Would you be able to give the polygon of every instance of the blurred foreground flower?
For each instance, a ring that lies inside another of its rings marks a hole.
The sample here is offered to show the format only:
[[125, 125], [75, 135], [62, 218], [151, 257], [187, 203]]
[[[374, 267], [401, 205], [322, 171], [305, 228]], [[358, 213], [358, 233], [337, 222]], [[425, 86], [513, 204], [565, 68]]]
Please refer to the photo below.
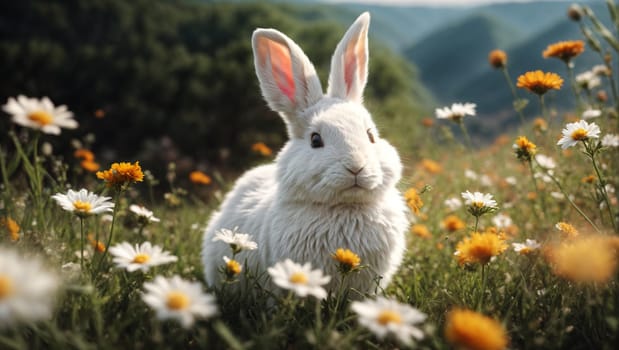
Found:
[[0, 329], [21, 322], [32, 322], [51, 318], [54, 300], [60, 283], [56, 275], [44, 270], [44, 265], [38, 259], [31, 257], [26, 258], [18, 255], [16, 251], [0, 247]]
[[248, 234], [242, 233], [237, 232], [237, 226], [231, 230], [223, 228], [215, 232], [215, 236], [212, 241], [221, 241], [229, 245], [235, 255], [244, 250], [253, 250], [257, 249], [257, 243], [252, 240], [252, 236]]
[[273, 152], [272, 151], [265, 143], [261, 142], [256, 142], [258, 143], [254, 143], [251, 147], [252, 151], [261, 155], [262, 156], [267, 157], [271, 156]]
[[110, 197], [99, 196], [85, 189], [81, 189], [80, 191], [73, 191], [70, 188], [66, 194], [57, 193], [51, 197], [65, 210], [71, 212], [80, 217], [84, 217], [92, 215], [95, 215], [107, 212], [111, 212], [114, 205], [114, 203], [110, 202]]
[[571, 59], [581, 54], [584, 50], [584, 42], [580, 40], [576, 40], [572, 41], [563, 41], [548, 45], [547, 49], [542, 53], [543, 57], [548, 58], [552, 57], [560, 59], [566, 63], [570, 63]]
[[339, 269], [342, 273], [346, 273], [351, 271], [358, 267], [361, 261], [360, 257], [349, 249], [338, 248], [334, 254], [332, 255], [335, 260], [339, 263]]
[[278, 262], [273, 266], [268, 268], [268, 272], [272, 279], [274, 284], [284, 289], [290, 290], [300, 297], [305, 297], [310, 294], [318, 299], [325, 299], [327, 296], [327, 291], [321, 286], [327, 284], [332, 277], [324, 275], [321, 269], [312, 270], [310, 262], [303, 265], [295, 263], [288, 258], [282, 262]]
[[109, 170], [101, 171], [96, 173], [97, 178], [104, 180], [108, 187], [119, 187], [132, 182], [142, 182], [144, 175], [138, 161], [133, 164], [127, 162], [113, 163]]
[[568, 123], [562, 131], [562, 137], [557, 143], [562, 149], [566, 149], [570, 147], [575, 146], [578, 142], [587, 140], [591, 138], [599, 138], [600, 130], [598, 126], [594, 123], [590, 124], [583, 120], [573, 123]]
[[12, 242], [13, 241], [14, 242], [18, 240], [20, 236], [19, 233], [21, 228], [20, 227], [17, 223], [16, 221], [9, 217], [3, 217], [1, 218], [0, 219], [0, 228], [5, 228]]
[[137, 270], [148, 271], [151, 267], [165, 264], [177, 261], [178, 259], [176, 256], [172, 255], [157, 245], [153, 245], [149, 242], [145, 242], [140, 245], [136, 244], [133, 246], [127, 242], [123, 242], [109, 248], [110, 254], [114, 257], [113, 260], [117, 267], [126, 269], [129, 272], [133, 272]]
[[208, 175], [203, 172], [199, 171], [193, 171], [189, 174], [189, 178], [192, 183], [197, 184], [207, 185], [211, 184], [212, 180], [211, 179]]
[[508, 343], [507, 335], [503, 327], [500, 323], [493, 319], [473, 311], [462, 309], [453, 309], [448, 313], [444, 332], [448, 341], [455, 347], [470, 350], [501, 350], [506, 348]]
[[467, 115], [474, 116], [476, 113], [475, 109], [477, 104], [471, 103], [453, 103], [451, 107], [438, 108], [435, 110], [436, 118], [439, 119], [449, 119], [453, 121], [458, 122]]
[[161, 276], [157, 276], [153, 281], [144, 283], [145, 293], [141, 296], [144, 302], [156, 311], [156, 317], [161, 320], [172, 319], [178, 320], [184, 328], [190, 328], [194, 323], [196, 318], [209, 318], [217, 314], [217, 308], [214, 296], [209, 294], [203, 293], [201, 284], [197, 282], [190, 282], [183, 279], [177, 275], [170, 278], [165, 278]]
[[614, 236], [590, 236], [564, 242], [550, 248], [546, 255], [547, 259], [551, 266], [554, 274], [574, 282], [593, 283], [604, 283], [609, 281], [615, 274], [617, 266], [617, 254], [619, 250], [619, 238]]
[[495, 233], [491, 232], [487, 232], [481, 233], [477, 232], [473, 232], [470, 237], [466, 237], [457, 244], [455, 255], [460, 265], [463, 265], [473, 263], [477, 263], [484, 265], [490, 261], [492, 257], [497, 256], [504, 252], [507, 248], [507, 245], [504, 240]]
[[160, 222], [160, 219], [154, 216], [153, 212], [142, 206], [134, 204], [130, 205], [129, 210], [138, 217], [138, 219], [142, 225], [145, 225], [151, 222]]
[[2, 109], [12, 116], [12, 121], [17, 124], [36, 130], [40, 130], [44, 133], [57, 135], [61, 133], [61, 128], [74, 129], [78, 127], [78, 123], [73, 118], [73, 113], [69, 111], [65, 105], [55, 107], [49, 98], [45, 97], [41, 99], [31, 98], [22, 95], [18, 95], [17, 99], [10, 97]]
[[531, 92], [541, 96], [551, 89], [559, 90], [563, 83], [563, 79], [556, 74], [549, 72], [545, 73], [540, 70], [535, 71], [531, 71], [519, 76], [517, 82], [517, 87], [526, 89]]
[[390, 334], [394, 336], [403, 344], [408, 345], [412, 344], [412, 338], [423, 339], [424, 334], [416, 325], [424, 321], [427, 317], [425, 314], [407, 304], [403, 304], [383, 297], [377, 297], [376, 300], [366, 299], [364, 302], [356, 301], [351, 304], [351, 308], [358, 316], [358, 322], [362, 325], [367, 328], [379, 338], [382, 339]]

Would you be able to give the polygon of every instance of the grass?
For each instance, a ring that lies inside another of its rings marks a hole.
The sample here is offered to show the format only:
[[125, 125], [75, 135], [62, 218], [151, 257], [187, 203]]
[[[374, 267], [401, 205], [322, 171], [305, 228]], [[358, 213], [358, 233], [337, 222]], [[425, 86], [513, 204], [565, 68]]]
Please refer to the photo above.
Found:
[[[245, 282], [235, 282], [236, 277], [215, 291], [204, 286], [200, 254], [203, 229], [210, 214], [221, 202], [221, 191], [203, 191], [205, 185], [228, 189], [232, 180], [215, 176], [215, 185], [191, 184], [184, 187], [177, 185], [175, 168], [171, 166], [164, 185], [169, 191], [162, 197], [151, 190], [156, 180], [147, 174], [145, 181], [110, 187], [79, 166], [79, 161], [40, 152], [40, 142], [51, 136], [16, 126], [9, 133], [13, 144], [0, 148], [0, 167], [2, 171], [1, 248], [19, 251], [25, 262], [40, 259], [61, 280], [50, 317], [30, 319], [6, 311], [18, 287], [2, 282], [9, 268], [0, 267], [0, 349], [211, 348], [254, 349], [267, 348], [318, 348], [322, 349], [410, 347], [424, 349], [446, 349], [458, 345], [458, 340], [445, 335], [446, 316], [454, 308], [470, 309], [496, 320], [505, 330], [511, 348], [552, 349], [613, 349], [619, 340], [619, 292], [616, 268], [618, 256], [617, 233], [618, 198], [614, 190], [619, 184], [619, 147], [600, 147], [599, 138], [588, 138], [563, 151], [555, 144], [565, 123], [576, 120], [572, 113], [558, 113], [555, 106], [540, 106], [549, 129], [540, 128], [540, 121], [522, 124], [519, 129], [483, 149], [473, 150], [454, 139], [437, 137], [444, 125], [419, 125], [429, 129], [416, 156], [408, 162], [401, 190], [416, 189], [421, 201], [410, 218], [432, 234], [426, 238], [407, 232], [408, 251], [399, 271], [388, 289], [365, 297], [385, 296], [416, 308], [428, 316], [419, 327], [426, 336], [407, 345], [390, 336], [381, 339], [359, 324], [356, 314], [350, 310], [351, 300], [361, 297], [351, 290], [333, 292], [324, 300], [297, 297], [292, 293], [279, 296], [264, 288], [266, 277], [244, 265]], [[216, 295], [218, 314], [184, 329], [176, 320], [163, 320], [143, 301], [144, 283], [176, 274], [189, 281], [199, 281], [204, 291]], [[109, 253], [95, 249], [92, 240], [106, 243], [109, 238], [113, 244], [126, 241], [133, 244], [148, 241], [179, 257], [176, 263], [152, 267], [148, 272], [130, 272], [116, 267]], [[79, 217], [60, 208], [50, 197], [57, 193], [65, 193], [68, 188], [84, 188], [111, 197], [116, 204], [112, 222], [104, 216]], [[472, 253], [474, 260], [460, 265], [454, 254], [474, 230], [498, 236], [504, 247], [490, 252]], [[498, 211], [491, 210], [475, 216], [465, 206], [451, 210], [443, 202], [468, 190], [492, 194], [498, 203]], [[575, 91], [603, 113], [595, 120], [604, 135], [619, 133], [617, 95], [613, 95], [606, 101], [596, 101], [592, 95]], [[133, 203], [147, 203], [161, 222], [153, 223], [142, 222], [127, 208]], [[510, 244], [534, 238], [543, 247], [528, 254], [517, 254]], [[548, 155], [557, 163], [551, 172], [544, 170], [532, 153]], [[465, 227], [451, 232], [443, 223], [448, 214], [465, 221]], [[579, 231], [578, 238], [569, 238], [554, 225], [567, 221]], [[537, 146], [516, 152], [512, 145], [521, 134]], [[249, 283], [255, 293], [241, 295], [230, 292], [237, 283]], [[18, 224], [18, 240], [10, 236], [10, 219]], [[493, 221], [500, 213], [509, 217], [513, 223], [501, 224]], [[479, 340], [489, 336], [490, 331], [470, 330]], [[472, 348], [491, 349], [478, 340]], [[534, 102], [524, 111], [535, 116]], [[354, 278], [354, 271], [333, 278]]]

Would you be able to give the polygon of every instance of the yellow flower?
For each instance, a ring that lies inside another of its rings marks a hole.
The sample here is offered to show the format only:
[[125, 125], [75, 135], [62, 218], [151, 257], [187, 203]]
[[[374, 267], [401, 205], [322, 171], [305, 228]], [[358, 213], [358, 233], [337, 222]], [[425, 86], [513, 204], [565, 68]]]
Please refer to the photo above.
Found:
[[334, 259], [339, 262], [341, 271], [343, 272], [347, 272], [351, 271], [359, 266], [361, 261], [360, 257], [349, 249], [338, 248], [333, 255]]
[[487, 264], [491, 258], [500, 254], [505, 251], [508, 247], [504, 240], [500, 238], [497, 234], [490, 232], [481, 233], [477, 232], [473, 232], [470, 237], [465, 238], [457, 244], [455, 255], [460, 265], [463, 265], [471, 263]]
[[462, 309], [453, 309], [448, 313], [444, 330], [446, 339], [455, 347], [470, 350], [498, 350], [505, 349], [508, 343], [508, 339], [505, 331], [502, 325], [494, 319], [470, 310]]
[[536, 145], [532, 142], [528, 140], [525, 136], [519, 136], [516, 140], [513, 146], [516, 152], [518, 159], [525, 161], [530, 161], [532, 156], [536, 155]]
[[421, 237], [422, 238], [429, 238], [433, 237], [426, 225], [420, 224], [415, 224], [411, 226], [411, 232], [417, 236]]
[[88, 236], [87, 237], [90, 244], [93, 248], [95, 252], [100, 253], [101, 253], [105, 252], [106, 248], [105, 244], [102, 241], [98, 240], [95, 239], [93, 234], [88, 234]]
[[431, 174], [437, 174], [441, 172], [442, 172], [442, 166], [438, 163], [435, 161], [428, 159], [423, 159], [421, 162], [421, 167], [426, 171]]
[[237, 261], [233, 259], [231, 259], [226, 256], [224, 256], [224, 260], [226, 264], [225, 269], [225, 273], [228, 278], [232, 278], [240, 274], [242, 270], [242, 265]]
[[594, 175], [590, 175], [583, 177], [581, 180], [582, 183], [586, 183], [591, 184], [595, 182], [596, 178], [596, 176]]
[[17, 241], [19, 238], [20, 227], [17, 223], [16, 221], [9, 217], [2, 217], [4, 218], [0, 218], [0, 228], [5, 227], [11, 239], [11, 241]]
[[450, 215], [446, 217], [445, 217], [442, 222], [442, 227], [448, 231], [450, 232], [454, 232], [459, 230], [465, 228], [466, 226], [465, 222], [461, 220], [461, 219], [454, 215]]
[[489, 53], [488, 60], [491, 66], [498, 69], [498, 68], [502, 68], [506, 66], [507, 62], [507, 55], [504, 51], [500, 50], [496, 49], [498, 50], [494, 50]]
[[416, 189], [414, 188], [410, 188], [404, 193], [404, 197], [409, 207], [415, 214], [419, 214], [420, 213], [420, 209], [423, 205], [423, 202], [420, 197]]
[[104, 180], [109, 187], [122, 185], [126, 184], [130, 182], [139, 182], [143, 181], [144, 175], [138, 162], [136, 161], [134, 165], [129, 162], [113, 163], [109, 170], [102, 171], [98, 171], [96, 174], [97, 178]]
[[564, 238], [568, 239], [572, 239], [577, 237], [579, 234], [578, 230], [575, 227], [568, 223], [564, 222], [558, 222], [555, 226], [558, 230], [562, 232]]
[[536, 94], [541, 95], [545, 94], [548, 90], [553, 89], [559, 90], [563, 83], [563, 79], [558, 75], [554, 73], [548, 72], [544, 73], [541, 69], [536, 71], [531, 71], [519, 76], [517, 82], [517, 87], [526, 89], [531, 92]]
[[564, 242], [555, 247], [551, 247], [547, 253], [546, 257], [551, 266], [553, 273], [556, 275], [574, 282], [581, 282], [585, 283], [590, 282], [604, 283], [610, 280], [615, 274], [617, 266], [617, 257], [618, 237], [590, 236], [569, 241]]
[[543, 53], [543, 57], [546, 58], [553, 57], [558, 58], [567, 63], [573, 58], [581, 54], [584, 50], [584, 42], [580, 40], [576, 40], [574, 41], [563, 41], [559, 42], [549, 45]]
[[261, 142], [256, 142], [258, 143], [254, 143], [251, 147], [252, 151], [261, 155], [262, 156], [267, 157], [272, 155], [272, 150], [265, 143]]
[[200, 171], [193, 171], [189, 174], [189, 178], [192, 183], [197, 184], [209, 185], [212, 181], [210, 177], [206, 174]]

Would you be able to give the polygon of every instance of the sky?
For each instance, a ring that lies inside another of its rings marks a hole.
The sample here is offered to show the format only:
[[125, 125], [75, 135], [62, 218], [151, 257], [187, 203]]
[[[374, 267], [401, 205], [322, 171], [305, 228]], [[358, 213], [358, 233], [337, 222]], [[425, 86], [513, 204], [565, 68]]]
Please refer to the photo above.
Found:
[[494, 3], [517, 2], [529, 2], [535, 0], [322, 0], [329, 2], [344, 2], [367, 3], [389, 5], [412, 5], [435, 6], [463, 6], [478, 5]]

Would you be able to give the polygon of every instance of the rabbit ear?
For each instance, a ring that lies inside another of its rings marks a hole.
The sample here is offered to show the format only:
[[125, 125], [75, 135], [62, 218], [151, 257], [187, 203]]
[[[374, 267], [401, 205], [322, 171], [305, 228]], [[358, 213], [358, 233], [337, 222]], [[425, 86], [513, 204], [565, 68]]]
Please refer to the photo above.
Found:
[[363, 99], [363, 91], [367, 82], [368, 68], [368, 31], [370, 20], [370, 14], [364, 11], [357, 19], [348, 30], [338, 45], [332, 58], [329, 80], [329, 85], [327, 95], [361, 103]]
[[256, 29], [253, 34], [252, 41], [256, 73], [259, 80], [262, 93], [270, 108], [281, 113], [287, 123], [289, 132], [293, 136], [302, 136], [306, 123], [298, 117], [298, 113], [317, 102], [323, 96], [322, 88], [314, 67], [299, 46], [285, 35], [275, 29]]

